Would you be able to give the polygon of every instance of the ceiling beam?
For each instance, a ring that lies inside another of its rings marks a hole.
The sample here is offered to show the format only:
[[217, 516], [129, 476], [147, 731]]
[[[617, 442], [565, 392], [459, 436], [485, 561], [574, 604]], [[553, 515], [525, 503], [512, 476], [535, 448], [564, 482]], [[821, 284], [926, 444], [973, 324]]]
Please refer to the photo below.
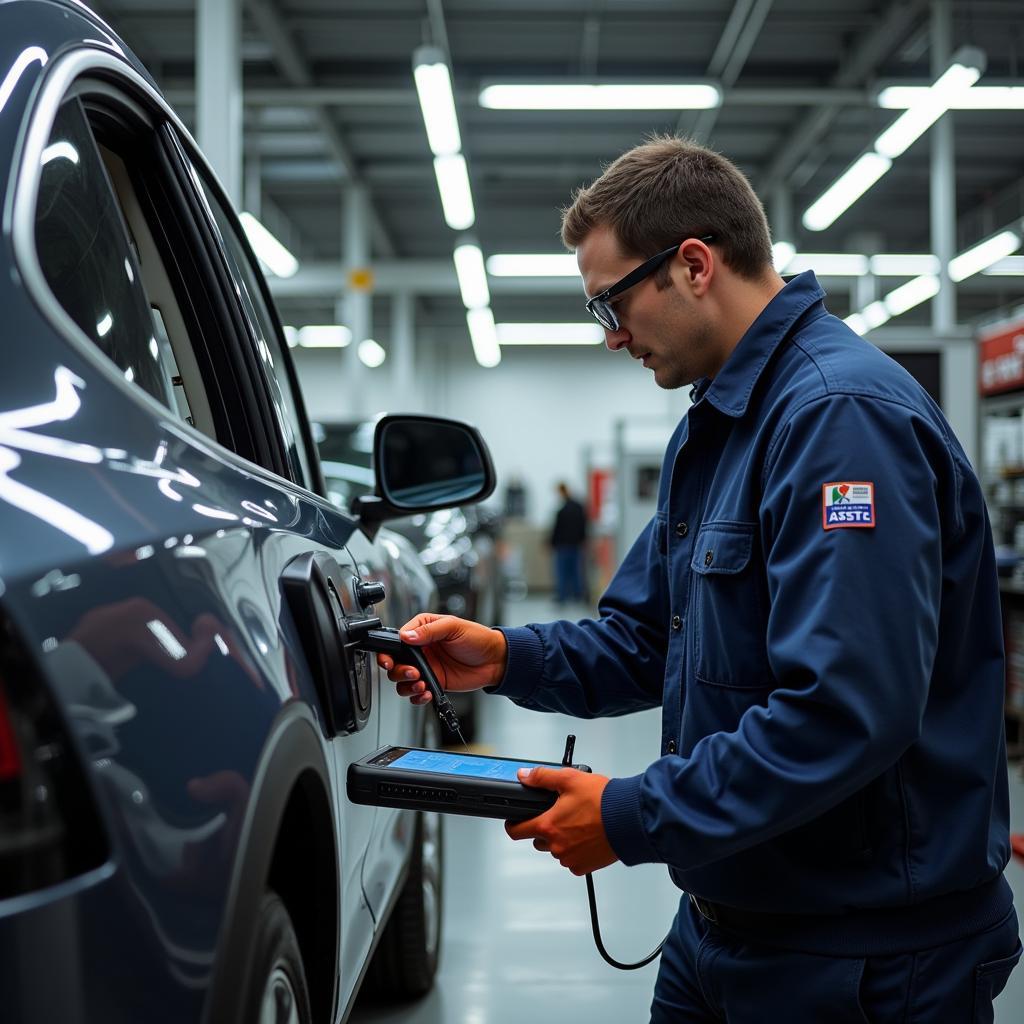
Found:
[[[906, 0], [906, 2], [891, 5], [883, 19], [860, 39], [852, 52], [833, 77], [830, 85], [838, 89], [848, 89], [862, 84], [878, 66], [880, 62], [900, 44], [926, 7], [929, 0]], [[779, 184], [784, 184], [789, 175], [820, 140], [841, 109], [841, 104], [827, 102], [817, 109], [808, 113], [800, 122], [776, 147], [777, 156], [757, 183], [758, 193], [768, 196]]]
[[[305, 59], [299, 50], [273, 0], [247, 0], [247, 8], [263, 37], [273, 47], [278, 65], [292, 86], [307, 89], [314, 85], [313, 76]], [[338, 164], [345, 178], [353, 185], [361, 183], [355, 158], [332, 117], [321, 103], [316, 106], [316, 120], [332, 157]], [[369, 207], [371, 231], [375, 248], [386, 256], [394, 256], [396, 249], [393, 241], [371, 201]]]

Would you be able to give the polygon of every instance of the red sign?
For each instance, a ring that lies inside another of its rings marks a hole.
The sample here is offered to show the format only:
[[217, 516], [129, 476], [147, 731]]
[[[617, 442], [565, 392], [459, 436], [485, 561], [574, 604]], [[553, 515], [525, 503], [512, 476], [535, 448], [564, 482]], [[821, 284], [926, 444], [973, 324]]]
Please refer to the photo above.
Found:
[[979, 340], [979, 356], [980, 370], [979, 387], [981, 395], [990, 395], [1024, 387], [1024, 320], [1002, 327], [996, 332], [982, 336]]

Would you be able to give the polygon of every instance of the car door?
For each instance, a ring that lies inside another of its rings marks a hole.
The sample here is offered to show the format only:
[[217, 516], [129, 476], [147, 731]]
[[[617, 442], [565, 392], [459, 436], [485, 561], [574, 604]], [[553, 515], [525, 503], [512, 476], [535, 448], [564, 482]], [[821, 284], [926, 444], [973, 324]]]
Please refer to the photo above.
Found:
[[[314, 554], [332, 559], [339, 601], [348, 615], [359, 612], [357, 562], [368, 575], [385, 571], [379, 553], [354, 534], [352, 520], [312, 492], [317, 483], [300, 399], [286, 359], [260, 334], [249, 293], [191, 163], [137, 81], [119, 83], [115, 61], [102, 57], [103, 77], [90, 78], [90, 61], [79, 56], [60, 97], [52, 86], [34, 129], [46, 142], [40, 162], [23, 173], [33, 219], [22, 240], [23, 268], [41, 318], [58, 333], [27, 352], [6, 384], [46, 398], [18, 421], [44, 430], [19, 434], [26, 452], [19, 494], [26, 523], [19, 523], [29, 549], [60, 560], [61, 571], [44, 588], [13, 564], [6, 598], [21, 607], [25, 633], [44, 648], [80, 649], [105, 670], [116, 712], [98, 731], [93, 711], [76, 724], [97, 776], [140, 931], [151, 934], [165, 954], [174, 998], [139, 990], [138, 1019], [189, 1019], [212, 970], [239, 836], [260, 757], [282, 715], [299, 702], [312, 709], [329, 755], [339, 857], [341, 1005], [362, 971], [375, 924], [361, 887], [362, 870], [375, 810], [346, 804], [342, 794], [347, 763], [376, 747], [379, 730], [379, 675], [368, 657], [356, 658], [349, 668], [365, 694], [366, 713], [358, 728], [333, 731], [282, 581], [290, 566]], [[130, 960], [140, 941], [132, 928], [109, 928], [108, 944]], [[53, 429], [105, 444], [47, 439]], [[288, 407], [280, 381], [292, 386], [293, 420], [279, 411]], [[74, 494], [75, 510], [55, 497], [65, 486]]]

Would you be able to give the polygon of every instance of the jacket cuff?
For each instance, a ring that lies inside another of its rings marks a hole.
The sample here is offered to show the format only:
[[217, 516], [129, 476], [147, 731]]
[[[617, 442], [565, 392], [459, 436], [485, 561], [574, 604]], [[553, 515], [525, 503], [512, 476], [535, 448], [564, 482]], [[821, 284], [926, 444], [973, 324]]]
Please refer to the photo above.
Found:
[[514, 700], [528, 699], [537, 687], [543, 671], [544, 651], [542, 642], [538, 634], [528, 627], [499, 628], [506, 639], [508, 649], [505, 675], [497, 686], [485, 688], [486, 692], [498, 694]]
[[641, 792], [643, 774], [631, 777], [610, 779], [603, 792], [601, 802], [601, 817], [608, 841], [618, 858], [627, 866], [643, 863], [662, 862], [661, 858], [650, 842], [643, 823], [641, 811]]

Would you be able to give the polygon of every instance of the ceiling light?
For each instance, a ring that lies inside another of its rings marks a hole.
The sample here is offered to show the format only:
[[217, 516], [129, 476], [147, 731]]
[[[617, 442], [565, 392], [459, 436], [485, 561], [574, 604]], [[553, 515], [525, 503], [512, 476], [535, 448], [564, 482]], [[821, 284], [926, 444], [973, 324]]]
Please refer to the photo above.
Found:
[[546, 84], [495, 84], [483, 88], [479, 95], [480, 106], [493, 109], [567, 110], [654, 110], [710, 109], [721, 105], [721, 92], [717, 86], [707, 83], [647, 84]]
[[932, 275], [921, 275], [895, 289], [886, 295], [883, 300], [886, 310], [893, 316], [898, 316], [917, 305], [936, 295], [940, 289], [939, 277]]
[[794, 275], [810, 269], [822, 276], [864, 276], [868, 271], [868, 259], [866, 255], [849, 253], [801, 253], [792, 257], [787, 266], [787, 271]]
[[475, 220], [475, 213], [469, 179], [464, 156], [458, 155], [435, 157], [434, 168], [446, 223], [454, 230], [465, 230], [472, 226]]
[[864, 323], [869, 330], [882, 325], [890, 319], [891, 315], [883, 301], [879, 300], [870, 304], [863, 309], [860, 314]]
[[298, 342], [301, 347], [310, 348], [341, 348], [347, 346], [351, 340], [351, 332], [349, 328], [343, 325], [308, 325], [300, 328], [298, 332]]
[[490, 299], [488, 284], [481, 250], [476, 244], [464, 243], [455, 248], [453, 255], [462, 301], [467, 309], [481, 308], [489, 305]]
[[940, 260], [933, 254], [877, 254], [870, 257], [869, 266], [870, 272], [877, 276], [915, 276], [925, 274], [938, 274], [940, 267]]
[[782, 273], [785, 269], [795, 253], [795, 247], [791, 242], [785, 241], [780, 241], [773, 244], [772, 248], [773, 266], [777, 273]]
[[357, 353], [360, 360], [367, 366], [371, 368], [379, 367], [385, 361], [386, 353], [383, 347], [375, 340], [371, 338], [367, 338], [360, 342], [357, 348]]
[[871, 151], [864, 154], [825, 191], [803, 214], [802, 222], [808, 230], [818, 231], [826, 229], [850, 206], [885, 174], [891, 166], [891, 159]]
[[[948, 104], [949, 109], [966, 110], [1024, 110], [1024, 87], [1000, 86], [976, 86], [952, 98]], [[929, 90], [928, 86], [895, 86], [882, 89], [879, 93], [877, 99], [878, 106], [887, 109], [906, 109], [918, 103]]]
[[282, 330], [288, 347], [293, 348], [297, 346], [299, 342], [298, 337], [299, 332], [294, 326], [288, 325], [283, 325]]
[[1021, 245], [1021, 236], [1012, 230], [1005, 230], [961, 253], [949, 262], [949, 275], [952, 281], [960, 282], [1015, 252]]
[[239, 216], [241, 224], [257, 258], [275, 276], [286, 278], [293, 276], [298, 271], [299, 263], [292, 253], [269, 231], [264, 227], [256, 217], [247, 212], [242, 212]]
[[844, 319], [844, 323], [848, 326], [858, 335], [863, 336], [869, 329], [864, 317], [858, 313], [853, 313]]
[[497, 323], [497, 340], [502, 345], [543, 345], [547, 344], [580, 345], [600, 344], [604, 339], [604, 332], [597, 323], [509, 323]]
[[466, 317], [467, 323], [476, 359], [481, 366], [488, 368], [494, 367], [500, 363], [501, 357], [493, 314], [489, 307], [467, 310]]
[[984, 275], [997, 276], [1013, 276], [1024, 275], [1024, 256], [1009, 256], [994, 263], [983, 271]]
[[488, 258], [486, 264], [488, 273], [493, 276], [512, 277], [553, 277], [560, 276], [575, 277], [580, 275], [575, 254], [553, 253], [545, 254], [495, 254]]
[[933, 124], [945, 113], [951, 102], [968, 91], [981, 75], [985, 62], [983, 53], [973, 48], [963, 48], [954, 58], [951, 64], [927, 91], [875, 140], [875, 151], [891, 159], [897, 158]]
[[435, 156], [445, 156], [457, 153], [461, 150], [461, 142], [449, 68], [444, 53], [436, 47], [424, 46], [416, 50], [413, 58], [415, 83], [430, 148]]

